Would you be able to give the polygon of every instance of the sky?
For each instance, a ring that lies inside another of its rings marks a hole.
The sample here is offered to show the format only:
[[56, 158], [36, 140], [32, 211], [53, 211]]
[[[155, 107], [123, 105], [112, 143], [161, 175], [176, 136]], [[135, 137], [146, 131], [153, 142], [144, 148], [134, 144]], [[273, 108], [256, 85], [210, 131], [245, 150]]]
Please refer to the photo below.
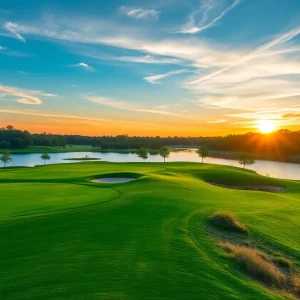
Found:
[[206, 136], [235, 134], [258, 130], [261, 122], [271, 122], [278, 129], [300, 130], [300, 0], [113, 0], [107, 1], [85, 0], [0, 0], [0, 127], [11, 124], [20, 129], [38, 132], [93, 135], [182, 136]]

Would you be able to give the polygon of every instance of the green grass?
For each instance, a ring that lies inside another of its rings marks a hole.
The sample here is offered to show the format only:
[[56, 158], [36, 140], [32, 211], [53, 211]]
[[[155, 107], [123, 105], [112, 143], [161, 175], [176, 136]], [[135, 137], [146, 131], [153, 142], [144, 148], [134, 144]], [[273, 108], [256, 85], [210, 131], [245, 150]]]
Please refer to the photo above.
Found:
[[[233, 212], [247, 228], [254, 239], [260, 240], [294, 263], [296, 270], [300, 265], [300, 182], [274, 179], [233, 167], [191, 163], [126, 163], [84, 162], [79, 164], [67, 164], [0, 170], [0, 291], [1, 299], [56, 299], [90, 299], [157, 300], [178, 299], [182, 300], [205, 299], [284, 299], [280, 293], [271, 290], [243, 274], [235, 263], [224, 256], [224, 252], [206, 232], [208, 220], [213, 213], [220, 210]], [[280, 185], [287, 189], [282, 193], [270, 193], [255, 191], [232, 190], [210, 185], [206, 181], [229, 183], [234, 184], [261, 185]], [[134, 174], [137, 180], [128, 183], [114, 184], [93, 184], [89, 179], [106, 176], [104, 174]]]

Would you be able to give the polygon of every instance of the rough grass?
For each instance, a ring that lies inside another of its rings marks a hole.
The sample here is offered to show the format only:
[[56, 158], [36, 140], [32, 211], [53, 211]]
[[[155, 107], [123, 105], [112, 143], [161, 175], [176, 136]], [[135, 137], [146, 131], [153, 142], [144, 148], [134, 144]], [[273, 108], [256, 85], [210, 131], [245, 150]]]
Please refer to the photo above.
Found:
[[247, 230], [246, 226], [241, 223], [233, 213], [225, 211], [221, 211], [213, 214], [210, 219], [211, 224], [222, 229], [234, 231], [242, 233], [246, 233], [248, 231]]
[[272, 258], [272, 261], [279, 266], [283, 268], [285, 268], [289, 270], [292, 270], [293, 268], [293, 263], [289, 260], [284, 257], [280, 256], [276, 256]]
[[300, 277], [296, 276], [295, 275], [292, 279], [292, 290], [291, 292], [296, 296], [300, 298]]
[[254, 249], [243, 246], [234, 245], [229, 243], [222, 243], [221, 245], [239, 265], [245, 269], [248, 274], [254, 278], [267, 284], [281, 288], [285, 285], [287, 280], [284, 274], [282, 274], [278, 268], [270, 261], [269, 261], [265, 255], [263, 255], [258, 251]]

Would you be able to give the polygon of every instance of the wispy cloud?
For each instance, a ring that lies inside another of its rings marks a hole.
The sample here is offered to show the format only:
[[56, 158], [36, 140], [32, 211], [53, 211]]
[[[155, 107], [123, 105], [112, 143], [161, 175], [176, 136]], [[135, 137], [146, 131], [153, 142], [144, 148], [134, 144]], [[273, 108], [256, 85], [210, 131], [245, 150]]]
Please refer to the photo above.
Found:
[[26, 41], [17, 31], [18, 25], [14, 23], [11, 22], [7, 22], [4, 26], [4, 28], [12, 34], [12, 36], [21, 41], [25, 43]]
[[121, 101], [112, 99], [107, 97], [98, 96], [95, 96], [91, 97], [87, 97], [87, 99], [91, 102], [95, 103], [114, 108], [124, 110], [136, 112], [141, 112], [146, 113], [157, 114], [173, 116], [179, 116], [181, 115], [175, 113], [163, 110], [159, 110], [150, 108], [146, 108], [142, 107], [138, 104], [125, 101]]
[[[121, 28], [121, 31], [116, 31], [116, 24], [102, 24], [97, 21], [78, 18], [66, 23], [59, 19], [55, 19], [55, 26], [43, 23], [34, 26], [18, 25], [16, 31], [21, 34], [27, 34], [66, 41], [71, 45], [83, 45], [96, 49], [100, 45], [110, 46], [120, 50], [126, 49], [123, 53], [134, 53], [127, 56], [115, 56], [114, 60], [142, 63], [169, 63], [173, 61], [193, 66], [195, 74], [187, 76], [181, 84], [189, 93], [193, 93], [192, 98], [197, 99], [196, 104], [206, 108], [216, 108], [245, 111], [251, 107], [255, 109], [263, 109], [269, 107], [286, 105], [291, 106], [299, 101], [299, 82], [300, 69], [299, 58], [300, 48], [297, 40], [292, 40], [300, 34], [300, 26], [272, 38], [269, 42], [250, 48], [246, 43], [241, 46], [224, 45], [198, 38], [183, 38], [176, 35], [160, 37], [136, 29]], [[164, 73], [162, 74], [147, 76], [144, 79], [151, 83], [158, 83], [168, 76], [176, 75], [178, 71]], [[213, 11], [206, 7], [207, 14], [198, 16], [199, 23], [208, 24], [210, 15]], [[223, 116], [217, 116], [216, 120], [223, 119]], [[252, 45], [256, 42], [251, 40]], [[201, 28], [198, 22], [196, 25]], [[153, 110], [160, 110], [158, 107]], [[183, 71], [179, 70], [179, 74]]]
[[76, 64], [71, 65], [72, 67], [76, 67], [81, 68], [88, 71], [95, 71], [95, 68], [85, 63], [81, 62]]
[[[227, 7], [216, 16], [213, 19], [209, 20], [209, 13], [214, 9], [215, 1], [209, 0], [204, 0], [201, 4], [199, 8], [193, 11], [188, 18], [188, 22], [177, 32], [180, 33], [184, 33], [193, 34], [201, 32], [210, 28], [213, 26], [238, 5], [240, 4], [242, 0], [235, 0], [232, 4]], [[198, 22], [197, 19], [198, 16], [200, 16], [200, 20]]]
[[223, 119], [219, 119], [221, 120], [210, 121], [206, 123], [213, 124], [218, 124], [227, 122], [227, 121]]
[[79, 86], [74, 84], [72, 85], [67, 86], [69, 87], [78, 88]]
[[[94, 117], [65, 114], [58, 114], [46, 112], [21, 110], [1, 109], [0, 108], [0, 113], [12, 114], [23, 115], [33, 116], [57, 119], [66, 119], [87, 121], [91, 121], [97, 123], [110, 123], [115, 124], [116, 120], [112, 119], [94, 118]], [[118, 122], [119, 124], [134, 125], [140, 124], [139, 122], [131, 121], [127, 121], [119, 120]]]
[[164, 79], [171, 76], [181, 74], [187, 72], [189, 72], [189, 70], [185, 69], [181, 69], [183, 70], [178, 70], [172, 71], [162, 74], [155, 75], [144, 77], [144, 81], [145, 80], [152, 84], [160, 84], [161, 82], [160, 80]]
[[18, 73], [19, 73], [23, 75], [28, 75], [28, 73], [24, 71], [19, 70]]
[[247, 62], [260, 57], [263, 56], [266, 51], [274, 47], [285, 43], [291, 40], [300, 34], [300, 27], [298, 27], [286, 33], [281, 35], [274, 39], [270, 42], [265, 44], [244, 56], [242, 57], [236, 62], [228, 66], [210, 74], [202, 77], [202, 78], [197, 79], [190, 82], [191, 85], [202, 82], [208, 80], [229, 70], [233, 68], [241, 65]]
[[56, 94], [46, 93], [41, 93], [41, 96], [48, 97], [57, 97], [57, 95]]
[[38, 105], [42, 103], [40, 97], [53, 97], [57, 95], [46, 93], [45, 93], [41, 91], [31, 90], [33, 91], [18, 88], [0, 85], [0, 92], [3, 98], [4, 97], [12, 97], [16, 99], [16, 101], [23, 104]]
[[240, 113], [232, 114], [227, 114], [227, 116], [232, 118], [243, 119], [240, 121], [233, 122], [233, 124], [240, 125], [247, 127], [256, 127], [260, 120], [272, 120], [276, 121], [276, 126], [294, 126], [300, 124], [300, 105], [293, 105], [295, 106], [286, 107], [268, 108], [270, 109], [254, 110]]
[[8, 48], [1, 46], [0, 46], [0, 51], [8, 50], [6, 49]]
[[0, 54], [7, 55], [7, 56], [20, 57], [31, 57], [35, 56], [33, 54], [20, 51], [16, 50], [11, 50], [8, 48], [4, 48], [3, 46], [2, 50], [0, 46]]
[[179, 64], [183, 63], [183, 60], [174, 58], [156, 57], [149, 55], [144, 55], [140, 56], [130, 56], [114, 57], [114, 60], [122, 61], [127, 62], [139, 63], [152, 64]]
[[174, 107], [180, 106], [183, 104], [179, 103], [169, 103], [171, 104], [160, 105], [155, 107], [155, 109], [164, 110], [170, 109]]
[[122, 6], [120, 9], [120, 13], [129, 17], [137, 19], [148, 19], [152, 18], [153, 19], [157, 19], [159, 18], [159, 14], [160, 12], [154, 9], [149, 9], [133, 7]]

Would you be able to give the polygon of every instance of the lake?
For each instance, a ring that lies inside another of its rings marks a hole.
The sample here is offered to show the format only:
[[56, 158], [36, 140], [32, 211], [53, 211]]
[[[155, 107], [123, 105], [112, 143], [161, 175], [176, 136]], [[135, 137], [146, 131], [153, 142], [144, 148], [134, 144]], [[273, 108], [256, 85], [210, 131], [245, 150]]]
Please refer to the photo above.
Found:
[[[300, 180], [300, 164], [278, 162], [259, 160], [257, 160], [255, 164], [247, 168], [253, 170], [262, 175], [280, 178]], [[86, 152], [72, 152], [70, 153], [51, 153], [51, 161], [47, 161], [47, 164], [66, 163], [73, 163], [77, 161], [63, 160], [67, 158], [73, 158], [84, 157], [87, 155], [91, 158], [99, 158], [104, 161], [115, 162], [139, 162], [143, 161], [135, 154], [127, 153], [114, 153], [112, 152], [108, 153]], [[8, 166], [28, 166], [32, 167], [36, 165], [40, 165], [44, 163], [40, 158], [41, 154], [13, 154], [11, 156], [13, 160]], [[172, 152], [167, 160], [169, 162], [201, 162], [201, 160], [195, 152], [190, 150], [182, 151]], [[204, 162], [207, 163], [236, 166], [234, 167], [241, 167], [236, 160], [226, 159], [207, 157]], [[158, 155], [149, 155], [147, 162], [163, 162], [163, 159]]]

